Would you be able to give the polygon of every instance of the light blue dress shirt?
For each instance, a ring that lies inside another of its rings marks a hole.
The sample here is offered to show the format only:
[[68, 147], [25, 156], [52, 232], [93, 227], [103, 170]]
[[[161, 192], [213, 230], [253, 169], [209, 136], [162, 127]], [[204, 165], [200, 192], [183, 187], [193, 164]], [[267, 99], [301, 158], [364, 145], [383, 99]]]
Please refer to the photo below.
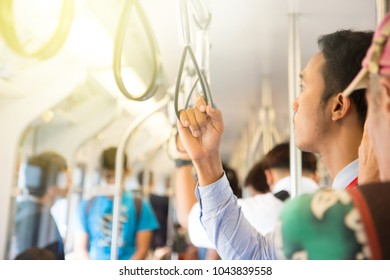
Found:
[[[200, 220], [207, 233], [210, 240], [215, 246], [219, 254], [222, 259], [236, 260], [267, 260], [276, 259], [281, 248], [282, 244], [280, 234], [276, 239], [276, 233], [281, 234], [278, 230], [269, 233], [264, 236], [257, 232], [246, 219], [237, 203], [237, 199], [233, 194], [228, 181], [224, 173], [222, 178], [210, 185], [202, 187], [197, 186], [196, 193], [200, 206]], [[339, 185], [345, 188], [353, 179], [357, 177], [358, 161], [356, 160], [351, 163], [343, 169], [337, 174], [333, 184]]]
[[209, 186], [201, 187], [197, 186], [196, 191], [196, 195], [199, 201], [201, 210], [200, 213], [200, 219], [210, 239], [215, 245], [219, 255], [222, 259], [235, 260], [265, 260], [276, 259], [275, 244], [275, 233], [271, 232], [264, 236], [257, 232], [246, 219], [241, 211], [240, 206], [237, 205], [237, 199], [233, 194], [228, 181], [224, 173], [222, 178]]

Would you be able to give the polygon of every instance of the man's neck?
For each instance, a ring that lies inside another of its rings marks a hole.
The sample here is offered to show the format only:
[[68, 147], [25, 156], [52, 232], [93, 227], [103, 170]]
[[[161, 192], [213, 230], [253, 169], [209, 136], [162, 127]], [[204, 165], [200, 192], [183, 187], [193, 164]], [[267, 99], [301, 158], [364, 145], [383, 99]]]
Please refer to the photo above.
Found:
[[358, 158], [358, 149], [361, 142], [362, 134], [357, 131], [346, 131], [340, 131], [338, 137], [332, 138], [332, 142], [326, 144], [320, 153], [323, 163], [329, 174], [332, 179], [333, 180], [338, 173], [346, 166], [350, 163]]
[[289, 182], [290, 178], [290, 174], [286, 174], [288, 175], [282, 177], [278, 177], [275, 181], [275, 182], [270, 188], [272, 193], [275, 193], [280, 191], [287, 187], [289, 187], [290, 183]]
[[284, 170], [276, 169], [272, 168], [271, 170], [273, 177], [273, 182], [270, 186], [271, 193], [272, 192], [273, 192], [275, 188], [275, 187], [280, 180], [289, 176], [290, 176], [290, 170], [288, 169]]

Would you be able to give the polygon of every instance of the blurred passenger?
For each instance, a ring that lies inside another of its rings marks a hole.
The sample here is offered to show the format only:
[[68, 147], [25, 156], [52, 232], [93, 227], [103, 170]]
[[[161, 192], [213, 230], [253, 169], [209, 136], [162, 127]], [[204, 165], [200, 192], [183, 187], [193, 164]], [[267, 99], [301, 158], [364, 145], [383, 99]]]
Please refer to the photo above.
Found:
[[51, 214], [50, 209], [57, 197], [63, 197], [67, 194], [69, 183], [66, 172], [67, 166], [65, 159], [57, 153], [51, 152], [46, 152], [29, 158], [25, 167], [21, 172], [24, 172], [25, 186], [28, 192], [27, 198], [18, 202], [16, 213], [15, 231], [16, 239], [16, 255], [32, 247], [46, 249], [52, 252], [56, 259], [65, 259], [63, 240], [59, 232], [56, 222]]
[[[75, 233], [74, 250], [77, 259], [110, 259], [112, 232], [113, 210], [113, 196], [97, 196], [87, 201], [83, 201], [80, 205], [79, 210], [79, 230]], [[121, 196], [121, 201], [119, 222], [118, 247], [118, 259], [123, 260], [127, 259], [140, 260], [145, 259], [150, 247], [153, 230], [158, 229], [158, 223], [149, 202], [140, 198], [129, 192], [124, 192]], [[103, 151], [100, 160], [100, 174], [105, 186], [114, 190], [115, 186], [115, 167], [117, 149], [112, 147]], [[127, 162], [126, 155], [123, 164], [124, 175], [125, 177]]]
[[266, 234], [274, 229], [283, 206], [283, 202], [270, 192], [270, 188], [268, 184], [262, 162], [257, 162], [251, 169], [245, 179], [245, 188], [247, 188], [250, 196], [238, 200], [238, 205], [240, 205], [242, 211], [246, 218], [256, 230], [262, 234]]
[[[360, 70], [360, 63], [368, 48], [372, 37], [372, 32], [363, 32], [347, 30], [341, 30], [322, 36], [318, 41], [320, 51], [311, 58], [301, 74], [301, 95], [293, 102], [295, 143], [301, 150], [320, 154], [325, 167], [333, 181], [332, 187], [337, 189], [352, 188], [357, 187], [358, 157], [358, 148], [361, 143], [367, 107], [362, 88], [357, 89], [349, 98], [344, 96], [342, 92]], [[177, 123], [180, 136], [184, 146], [196, 169], [199, 179], [199, 185], [196, 189], [196, 193], [202, 207], [200, 217], [210, 239], [214, 241], [219, 254], [225, 259], [276, 259], [276, 253], [275, 234], [272, 232], [264, 236], [256, 232], [247, 220], [243, 216], [234, 196], [230, 190], [227, 180], [222, 167], [219, 149], [224, 129], [224, 125], [221, 111], [206, 104], [203, 98], [198, 99], [195, 107], [180, 111], [180, 119]]]
[[[290, 197], [291, 180], [290, 173], [290, 147], [289, 143], [281, 143], [272, 148], [265, 156], [262, 161], [265, 169], [265, 173], [267, 178], [267, 182], [270, 187], [272, 193], [278, 198], [283, 201]], [[317, 182], [317, 160], [314, 154], [307, 152], [302, 152], [302, 179], [301, 194], [316, 192], [319, 188]]]
[[177, 153], [175, 161], [176, 170], [175, 175], [176, 180], [175, 189], [175, 201], [178, 221], [182, 228], [188, 229], [188, 223], [189, 215], [193, 206], [198, 202], [195, 196], [195, 189], [197, 180], [192, 163], [180, 140], [179, 133], [176, 136], [176, 145]]
[[159, 228], [154, 230], [151, 244], [151, 248], [153, 251], [160, 248], [167, 246], [167, 227], [168, 219], [169, 201], [169, 197], [166, 193], [160, 194], [156, 194], [156, 185], [153, 173], [149, 171], [149, 186], [144, 186], [144, 178], [145, 174], [144, 171], [140, 171], [137, 176], [138, 182], [142, 189], [147, 187], [148, 189], [147, 193], [149, 194], [148, 198], [150, 203], [157, 218], [159, 224]]
[[[192, 244], [199, 248], [198, 252], [201, 259], [215, 260], [219, 260], [220, 257], [215, 249], [215, 247], [209, 239], [206, 233], [202, 224], [201, 224], [199, 215], [200, 211], [200, 207], [199, 202], [196, 202], [192, 207], [188, 216], [188, 233]], [[238, 178], [236, 171], [228, 166], [227, 164], [223, 164], [223, 167], [231, 188], [235, 197], [241, 200], [242, 196], [242, 191], [239, 185]], [[195, 196], [194, 191], [191, 195]]]

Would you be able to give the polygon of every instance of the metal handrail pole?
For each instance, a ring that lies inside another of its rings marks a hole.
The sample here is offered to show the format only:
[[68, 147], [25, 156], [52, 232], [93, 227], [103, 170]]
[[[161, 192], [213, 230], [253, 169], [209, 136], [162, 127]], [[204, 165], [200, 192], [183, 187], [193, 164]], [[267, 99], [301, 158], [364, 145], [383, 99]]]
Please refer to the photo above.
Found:
[[123, 186], [122, 182], [124, 157], [126, 147], [131, 136], [136, 129], [146, 120], [155, 113], [168, 105], [171, 100], [171, 96], [167, 94], [166, 96], [157, 103], [156, 103], [155, 107], [148, 112], [140, 116], [132, 122], [123, 134], [121, 138], [118, 146], [116, 155], [115, 184], [113, 210], [112, 233], [111, 251], [110, 252], [111, 260], [116, 260], [118, 255], [117, 244], [118, 240], [119, 226], [119, 219], [120, 209], [121, 195], [123, 190], [122, 186]]

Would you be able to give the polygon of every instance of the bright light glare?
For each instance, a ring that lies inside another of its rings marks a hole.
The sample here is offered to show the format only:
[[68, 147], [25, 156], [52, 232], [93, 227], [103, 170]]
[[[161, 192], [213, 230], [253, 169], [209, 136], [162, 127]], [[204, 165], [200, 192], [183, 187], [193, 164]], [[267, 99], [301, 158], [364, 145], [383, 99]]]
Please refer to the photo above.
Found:
[[49, 110], [41, 114], [41, 117], [44, 123], [49, 123], [53, 120], [54, 116], [54, 112], [51, 110]]
[[[141, 102], [136, 101], [132, 101], [126, 98], [120, 91], [116, 84], [112, 70], [111, 70], [95, 72], [94, 71], [93, 75], [96, 80], [110, 93], [114, 96], [125, 109], [132, 114], [140, 114], [147, 111], [148, 109], [154, 107], [155, 101], [151, 99]], [[129, 89], [136, 93], [141, 93], [145, 90], [146, 86], [140, 78], [138, 74], [130, 67], [122, 67], [122, 73], [124, 82]]]
[[146, 90], [146, 86], [141, 80], [141, 79], [137, 73], [130, 67], [123, 67], [122, 65], [121, 71], [123, 80], [125, 85], [128, 89], [129, 93], [130, 91], [134, 97], [138, 97], [142, 95], [145, 91]]
[[14, 23], [18, 36], [22, 42], [26, 44], [27, 49], [35, 50], [50, 38], [57, 27], [60, 18], [60, 14], [64, 0], [14, 0], [13, 5], [13, 13]]
[[84, 5], [78, 8], [78, 13], [72, 24], [72, 28], [66, 43], [65, 48], [78, 57], [91, 69], [97, 69], [112, 68], [113, 43], [114, 39], [99, 20], [98, 20], [94, 14], [87, 6]]

